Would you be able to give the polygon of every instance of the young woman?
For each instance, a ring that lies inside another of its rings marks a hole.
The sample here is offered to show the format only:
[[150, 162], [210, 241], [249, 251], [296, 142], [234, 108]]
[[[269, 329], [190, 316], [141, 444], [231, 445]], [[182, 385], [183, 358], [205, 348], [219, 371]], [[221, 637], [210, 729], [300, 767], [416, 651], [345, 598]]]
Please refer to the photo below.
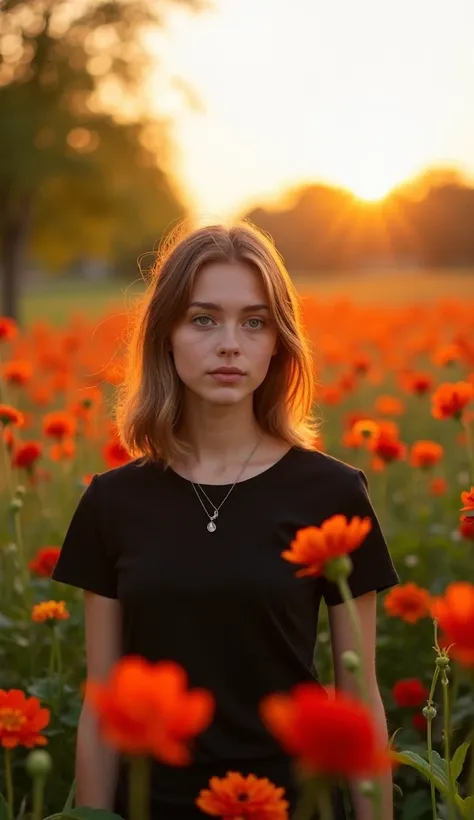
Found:
[[[224, 776], [229, 770], [269, 777], [296, 804], [291, 762], [258, 719], [258, 704], [267, 692], [288, 691], [299, 682], [318, 680], [313, 661], [320, 601], [324, 599], [329, 609], [336, 682], [341, 688], [354, 689], [353, 681], [340, 662], [341, 653], [354, 645], [348, 614], [335, 585], [322, 578], [295, 578], [295, 567], [280, 557], [299, 527], [319, 524], [334, 513], [372, 517], [373, 529], [362, 546], [352, 554], [354, 568], [349, 580], [362, 623], [372, 706], [384, 734], [387, 730], [375, 673], [376, 593], [399, 581], [368, 496], [364, 473], [314, 449], [310, 414], [313, 396], [311, 356], [300, 325], [298, 301], [293, 285], [272, 242], [244, 222], [230, 229], [219, 225], [204, 227], [174, 241], [157, 261], [130, 347], [130, 366], [117, 411], [117, 425], [134, 461], [96, 476], [83, 495], [69, 527], [53, 578], [85, 590], [87, 675], [103, 679], [121, 654], [139, 654], [150, 660], [174, 659], [186, 669], [190, 686], [211, 689], [217, 702], [212, 725], [196, 739], [192, 764], [184, 769], [153, 763], [151, 817], [157, 820], [197, 820], [204, 816], [193, 803], [212, 775]], [[94, 717], [84, 705], [77, 735], [77, 804], [112, 808], [127, 817], [127, 780], [124, 762], [101, 743]], [[370, 820], [371, 804], [352, 789], [357, 820]], [[392, 810], [391, 781], [384, 784], [385, 820], [389, 820]], [[334, 795], [337, 820], [345, 817], [340, 795]]]

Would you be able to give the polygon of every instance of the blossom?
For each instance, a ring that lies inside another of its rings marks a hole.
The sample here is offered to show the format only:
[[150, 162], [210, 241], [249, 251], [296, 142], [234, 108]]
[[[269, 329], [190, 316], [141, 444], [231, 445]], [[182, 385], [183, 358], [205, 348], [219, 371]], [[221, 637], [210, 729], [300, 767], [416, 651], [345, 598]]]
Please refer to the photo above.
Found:
[[372, 524], [370, 517], [361, 518], [355, 515], [350, 521], [343, 515], [337, 514], [325, 520], [320, 527], [312, 526], [298, 530], [295, 537], [290, 544], [290, 549], [282, 551], [282, 557], [292, 563], [306, 565], [303, 569], [296, 572], [296, 577], [321, 575], [331, 561], [349, 553], [358, 548], [371, 530]]
[[21, 745], [31, 749], [36, 745], [46, 745], [47, 739], [40, 732], [48, 725], [50, 718], [50, 713], [48, 709], [40, 707], [39, 700], [35, 697], [26, 697], [23, 691], [15, 689], [7, 690], [0, 689], [0, 744], [3, 748], [10, 749]]
[[389, 395], [381, 395], [376, 399], [375, 406], [376, 412], [382, 415], [400, 415], [404, 413], [405, 408], [403, 402], [397, 397]]
[[449, 418], [460, 419], [465, 408], [474, 397], [474, 386], [469, 382], [459, 381], [455, 383], [448, 382], [441, 384], [432, 396], [432, 416], [438, 419], [445, 419]]
[[23, 414], [11, 405], [4, 404], [0, 404], [0, 422], [6, 427], [7, 425], [18, 426], [22, 426], [24, 419]]
[[60, 554], [60, 547], [54, 546], [46, 546], [38, 550], [33, 560], [29, 561], [28, 565], [30, 570], [40, 576], [47, 577], [51, 576]]
[[18, 333], [18, 329], [17, 325], [14, 320], [8, 317], [0, 316], [0, 342], [6, 342], [11, 341], [17, 337]]
[[41, 457], [43, 450], [43, 446], [41, 442], [33, 441], [28, 441], [20, 444], [15, 451], [12, 460], [13, 466], [27, 470], [31, 470], [36, 461]]
[[103, 448], [102, 453], [105, 461], [109, 468], [117, 467], [130, 461], [131, 457], [129, 453], [117, 438], [113, 438], [107, 442]]
[[264, 723], [285, 751], [292, 756], [310, 773], [325, 776], [366, 777], [379, 773], [390, 766], [389, 751], [381, 745], [380, 734], [373, 716], [367, 705], [354, 697], [332, 688], [325, 689], [314, 683], [303, 683], [295, 686], [290, 693], [278, 693], [265, 696], [260, 703], [260, 713]]
[[50, 600], [41, 602], [33, 606], [31, 616], [32, 620], [36, 622], [41, 622], [59, 620], [64, 620], [69, 619], [70, 615], [66, 607], [65, 601], [58, 601]]
[[428, 616], [431, 599], [430, 593], [425, 589], [420, 587], [412, 582], [399, 586], [389, 591], [385, 597], [384, 602], [384, 608], [388, 615], [401, 618], [410, 623], [415, 623], [422, 618]]
[[57, 439], [70, 438], [76, 433], [76, 420], [73, 415], [65, 411], [54, 411], [47, 414], [43, 417], [43, 431], [45, 435]]
[[397, 706], [402, 707], [418, 707], [427, 700], [429, 693], [428, 688], [417, 678], [409, 678], [405, 679], [401, 679], [394, 684], [392, 691], [392, 695]]
[[22, 386], [29, 382], [33, 373], [33, 367], [31, 362], [27, 360], [14, 360], [6, 362], [3, 366], [3, 375], [6, 382], [13, 385]]
[[377, 457], [381, 459], [386, 463], [403, 458], [406, 451], [405, 445], [399, 440], [397, 436], [382, 427], [377, 434], [369, 441], [369, 449]]
[[258, 778], [253, 774], [244, 776], [239, 772], [229, 771], [224, 778], [212, 777], [209, 782], [210, 789], [202, 789], [196, 801], [198, 808], [210, 815], [233, 820], [243, 820], [247, 818], [251, 820], [288, 820], [288, 814], [289, 802], [283, 798], [284, 788], [275, 786], [268, 778]]
[[444, 641], [451, 645], [450, 654], [464, 666], [474, 667], [474, 585], [467, 582], [460, 581], [449, 584], [443, 596], [438, 596], [432, 601], [431, 614], [438, 622], [440, 628], [444, 634]]
[[441, 477], [433, 477], [430, 481], [429, 486], [429, 490], [430, 494], [434, 496], [438, 496], [442, 495], [446, 493], [448, 488], [448, 484], [445, 478]]
[[126, 656], [116, 663], [107, 682], [87, 680], [86, 687], [86, 697], [97, 715], [104, 738], [115, 748], [128, 754], [150, 754], [170, 765], [187, 765], [192, 757], [188, 746], [193, 737], [205, 729], [213, 718], [214, 702], [212, 694], [204, 689], [187, 690], [187, 677], [184, 669], [173, 661], [163, 661], [153, 664], [138, 656]]
[[424, 469], [430, 468], [437, 464], [443, 458], [444, 452], [444, 448], [437, 442], [429, 440], [419, 440], [412, 445], [410, 453], [410, 462], [413, 467]]
[[460, 509], [463, 512], [474, 510], [474, 487], [473, 485], [469, 491], [463, 491], [461, 494], [461, 499], [464, 506]]

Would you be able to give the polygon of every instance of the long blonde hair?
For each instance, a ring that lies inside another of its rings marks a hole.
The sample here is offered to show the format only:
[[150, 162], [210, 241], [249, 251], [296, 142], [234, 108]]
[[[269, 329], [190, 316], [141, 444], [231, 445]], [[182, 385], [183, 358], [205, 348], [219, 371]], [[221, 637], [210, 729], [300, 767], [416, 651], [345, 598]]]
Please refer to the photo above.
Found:
[[149, 285], [139, 306], [128, 349], [128, 364], [125, 378], [118, 391], [115, 418], [120, 439], [131, 455], [149, 461], [170, 463], [188, 454], [187, 443], [179, 438], [179, 431], [183, 398], [183, 386], [177, 374], [169, 349], [169, 340], [172, 329], [186, 311], [195, 278], [203, 266], [211, 262], [246, 263], [259, 273], [265, 288], [279, 341], [277, 352], [272, 358], [266, 377], [254, 393], [254, 410], [256, 419], [262, 430], [293, 445], [311, 448], [315, 435], [315, 422], [311, 415], [313, 392], [312, 356], [302, 326], [297, 293], [280, 255], [271, 240], [250, 223], [242, 221], [229, 228], [219, 224], [198, 228], [182, 236], [179, 228], [163, 247], [152, 267]]

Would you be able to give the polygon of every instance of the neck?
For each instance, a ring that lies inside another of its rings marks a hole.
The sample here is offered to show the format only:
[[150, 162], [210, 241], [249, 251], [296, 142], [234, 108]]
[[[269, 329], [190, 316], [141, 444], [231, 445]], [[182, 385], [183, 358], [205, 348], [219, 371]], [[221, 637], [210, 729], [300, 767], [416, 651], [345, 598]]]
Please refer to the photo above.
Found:
[[261, 433], [254, 415], [252, 400], [233, 406], [212, 405], [194, 398], [186, 402], [183, 416], [182, 435], [192, 448], [192, 455], [188, 466], [212, 465], [218, 471], [242, 461], [248, 456], [252, 447], [256, 444]]

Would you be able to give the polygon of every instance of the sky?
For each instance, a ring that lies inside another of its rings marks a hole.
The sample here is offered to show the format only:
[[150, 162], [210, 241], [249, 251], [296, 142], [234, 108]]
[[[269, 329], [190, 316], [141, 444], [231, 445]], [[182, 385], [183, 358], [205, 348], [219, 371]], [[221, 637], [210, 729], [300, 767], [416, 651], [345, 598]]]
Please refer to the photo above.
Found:
[[157, 74], [153, 98], [157, 111], [172, 114], [177, 175], [197, 218], [229, 218], [256, 204], [267, 204], [300, 183], [320, 181], [343, 186], [364, 199], [376, 199], [415, 174], [433, 165], [454, 166], [474, 178], [474, 1], [465, 0], [325, 0], [212, 0], [215, 9], [192, 15], [180, 6], [169, 14], [165, 34], [156, 35], [156, 48], [168, 71], [188, 83], [201, 104], [195, 109], [184, 106], [180, 94], [165, 94]]

